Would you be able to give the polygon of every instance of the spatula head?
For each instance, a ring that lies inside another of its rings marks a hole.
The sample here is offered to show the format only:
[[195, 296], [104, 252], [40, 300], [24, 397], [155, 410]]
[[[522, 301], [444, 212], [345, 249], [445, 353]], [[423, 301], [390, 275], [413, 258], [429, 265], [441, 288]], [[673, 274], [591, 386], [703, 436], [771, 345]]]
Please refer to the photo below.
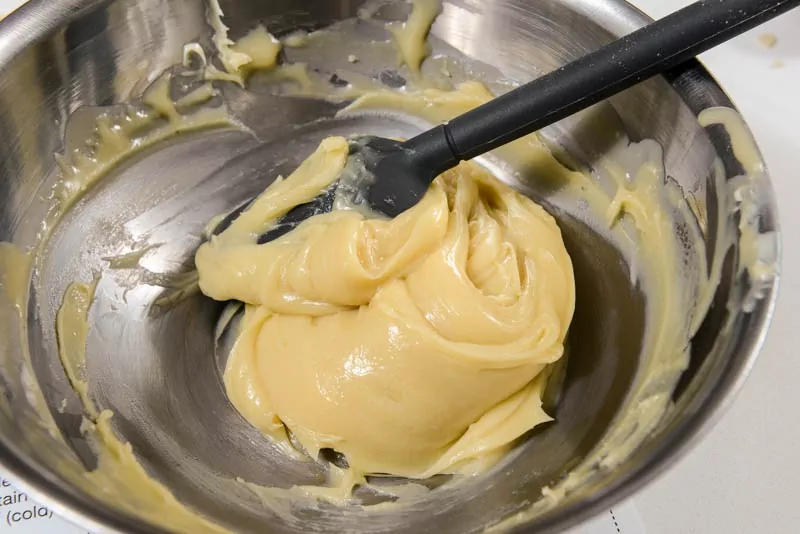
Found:
[[434, 178], [429, 169], [420, 168], [414, 153], [414, 149], [399, 141], [378, 137], [364, 137], [351, 142], [351, 157], [359, 159], [369, 180], [364, 181], [368, 183], [366, 199], [372, 210], [390, 217], [395, 217], [418, 203], [425, 194]]
[[[430, 172], [419, 168], [415, 162], [413, 149], [408, 148], [403, 142], [379, 137], [365, 136], [351, 139], [349, 161], [341, 179], [331, 186], [310, 202], [296, 206], [281, 217], [271, 229], [259, 238], [258, 243], [263, 244], [283, 236], [314, 215], [332, 211], [338, 200], [354, 204], [365, 204], [370, 211], [393, 218], [417, 204], [424, 195], [435, 176], [430, 176]], [[229, 227], [253, 202], [249, 201], [226, 216], [215, 229], [214, 234], [218, 235]]]

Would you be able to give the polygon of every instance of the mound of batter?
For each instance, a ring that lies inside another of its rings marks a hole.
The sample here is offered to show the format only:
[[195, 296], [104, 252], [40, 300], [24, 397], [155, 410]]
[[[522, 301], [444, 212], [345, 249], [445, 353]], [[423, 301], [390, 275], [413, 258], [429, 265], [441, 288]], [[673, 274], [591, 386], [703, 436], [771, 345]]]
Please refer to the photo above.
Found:
[[347, 162], [348, 144], [344, 138], [329, 138], [290, 176], [271, 185], [231, 227], [202, 246], [195, 257], [203, 293], [220, 301], [235, 299], [247, 303], [245, 317], [224, 376], [230, 400], [255, 427], [284, 441], [287, 427], [312, 458], [327, 447], [343, 454], [354, 472], [421, 478], [444, 472], [477, 472], [494, 464], [518, 437], [550, 417], [542, 410], [541, 396], [549, 365], [563, 356], [565, 336], [574, 311], [575, 289], [571, 262], [554, 219], [535, 203], [501, 183], [476, 164], [463, 164], [438, 178], [420, 204], [395, 219], [370, 218], [359, 210], [341, 210], [313, 217], [282, 238], [266, 245], [256, 245], [256, 238], [294, 205], [310, 200], [339, 177]]

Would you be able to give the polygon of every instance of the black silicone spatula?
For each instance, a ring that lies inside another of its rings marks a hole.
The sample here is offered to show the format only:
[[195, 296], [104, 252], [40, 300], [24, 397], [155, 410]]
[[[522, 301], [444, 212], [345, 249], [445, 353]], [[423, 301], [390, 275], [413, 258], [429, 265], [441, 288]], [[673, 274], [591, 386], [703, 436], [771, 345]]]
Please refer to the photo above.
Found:
[[[354, 154], [362, 158], [366, 168], [374, 177], [365, 196], [371, 208], [392, 218], [412, 207], [420, 200], [436, 177], [462, 161], [471, 159], [556, 122], [637, 84], [800, 5], [800, 0], [701, 0], [554, 71], [503, 95], [477, 108], [404, 142], [375, 137], [363, 138], [352, 144]], [[262, 236], [260, 242], [264, 243], [283, 235], [311, 215], [331, 209], [333, 190], [329, 190], [311, 203], [299, 206], [287, 213], [273, 230]]]

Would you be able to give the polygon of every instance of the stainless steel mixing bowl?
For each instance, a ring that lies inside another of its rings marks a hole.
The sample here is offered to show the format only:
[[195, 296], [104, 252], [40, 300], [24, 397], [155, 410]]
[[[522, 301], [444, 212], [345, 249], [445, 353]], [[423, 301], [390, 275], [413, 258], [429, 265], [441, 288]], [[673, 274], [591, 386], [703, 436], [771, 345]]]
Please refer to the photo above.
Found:
[[[0, 411], [0, 462], [11, 479], [59, 513], [98, 532], [164, 532], [172, 525], [168, 516], [149, 522], [91, 498], [73, 483], [76, 469], [96, 463], [80, 432], [82, 409], [57, 357], [53, 320], [66, 285], [109, 267], [103, 259], [133, 244], [164, 243], [141, 262], [150, 272], [168, 275], [148, 278], [141, 269], [118, 270], [103, 277], [92, 311], [86, 370], [94, 400], [115, 411], [114, 428], [130, 442], [147, 471], [170, 487], [183, 502], [233, 530], [245, 532], [353, 531], [472, 532], [525, 508], [540, 498], [542, 487], [557, 479], [598, 443], [625, 400], [640, 361], [646, 297], [632, 282], [619, 252], [552, 197], [545, 184], [532, 184], [528, 191], [556, 212], [575, 264], [578, 300], [564, 388], [554, 410], [557, 423], [532, 433], [507, 461], [488, 475], [434, 491], [421, 507], [403, 511], [310, 514], [299, 509], [296, 522], [281, 521], [234, 478], [281, 487], [324, 480], [320, 466], [291, 462], [238, 415], [227, 400], [220, 379], [225, 350], [215, 346], [212, 331], [221, 306], [197, 294], [166, 310], [153, 309], [153, 302], [174, 290], [174, 281], [189, 270], [205, 222], [263, 189], [263, 176], [293, 167], [324, 134], [371, 130], [386, 134], [405, 134], [411, 126], [375, 119], [312, 121], [333, 115], [340, 106], [324, 102], [245, 92], [230, 85], [223, 90], [233, 112], [261, 138], [233, 130], [190, 134], [146, 152], [120, 166], [75, 206], [52, 234], [30, 286], [26, 336], [18, 336], [18, 317], [7, 304], [0, 312], [0, 387], [9, 409]], [[208, 43], [210, 32], [202, 0], [34, 0], [0, 24], [0, 240], [28, 246], [34, 243], [56, 173], [53, 155], [63, 149], [66, 120], [83, 106], [108, 106], [137, 96], [145, 85], [142, 78], [180, 62], [183, 43], [197, 40]], [[750, 281], [737, 267], [740, 256], [733, 247], [710, 313], [692, 343], [691, 363], [674, 393], [674, 406], [655, 432], [622, 464], [604, 472], [559, 505], [515, 527], [524, 532], [558, 532], [623, 499], [666, 468], [700, 436], [731, 401], [755, 359], [773, 309], [776, 281], [771, 282], [749, 314], [741, 309]], [[539, 75], [649, 21], [623, 0], [449, 0], [433, 31], [436, 49], [464, 54], [475, 66], [520, 82]], [[729, 178], [741, 173], [723, 129], [699, 127], [695, 115], [708, 106], [732, 104], [699, 63], [692, 63], [619, 96], [585, 120], [569, 122], [545, 133], [588, 167], [623, 132], [633, 139], [653, 138], [663, 145], [667, 172], [704, 211], [714, 215], [720, 203], [711, 176], [716, 161], [722, 161]], [[235, 38], [262, 21], [278, 36], [299, 28], [314, 29], [356, 14], [360, 0], [231, 0], [221, 2]], [[38, 381], [64, 440], [55, 440], [41, 424], [27, 394]], [[759, 201], [762, 232], [777, 229], [769, 182], [762, 183]], [[388, 0], [375, 16], [401, 20], [409, 6]], [[23, 366], [24, 346], [30, 349], [34, 377]], [[70, 122], [71, 136], [80, 131], [80, 111]], [[307, 58], [324, 73], [329, 58]], [[711, 222], [706, 241], [713, 245], [718, 230]], [[274, 148], [252, 151], [260, 142]], [[713, 257], [714, 246], [698, 252]]]

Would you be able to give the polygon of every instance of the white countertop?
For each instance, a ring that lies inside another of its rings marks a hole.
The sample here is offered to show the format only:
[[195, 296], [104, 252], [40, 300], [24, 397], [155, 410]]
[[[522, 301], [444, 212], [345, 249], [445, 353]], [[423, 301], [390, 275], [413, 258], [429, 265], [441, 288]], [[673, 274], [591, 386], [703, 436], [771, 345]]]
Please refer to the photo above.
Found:
[[[770, 169], [777, 193], [781, 223], [784, 233], [781, 289], [776, 316], [762, 355], [742, 393], [731, 410], [709, 436], [674, 468], [635, 497], [632, 504], [620, 506], [617, 532], [639, 532], [637, 508], [648, 534], [750, 534], [760, 532], [778, 534], [800, 532], [800, 507], [796, 482], [800, 477], [800, 465], [793, 450], [800, 439], [800, 424], [793, 409], [800, 404], [800, 388], [794, 383], [800, 372], [800, 360], [796, 359], [793, 349], [798, 340], [791, 329], [799, 325], [792, 312], [800, 306], [800, 242], [794, 233], [800, 231], [800, 208], [793, 206], [793, 200], [800, 197], [800, 49], [800, 9], [702, 56], [703, 61], [736, 103], [755, 134]], [[692, 0], [630, 0], [653, 17], [659, 17], [688, 4]], [[605, 516], [579, 532], [588, 534], [610, 532]], [[22, 0], [0, 0], [0, 14], [12, 10]], [[777, 44], [771, 49], [758, 39], [767, 32], [777, 37]]]

